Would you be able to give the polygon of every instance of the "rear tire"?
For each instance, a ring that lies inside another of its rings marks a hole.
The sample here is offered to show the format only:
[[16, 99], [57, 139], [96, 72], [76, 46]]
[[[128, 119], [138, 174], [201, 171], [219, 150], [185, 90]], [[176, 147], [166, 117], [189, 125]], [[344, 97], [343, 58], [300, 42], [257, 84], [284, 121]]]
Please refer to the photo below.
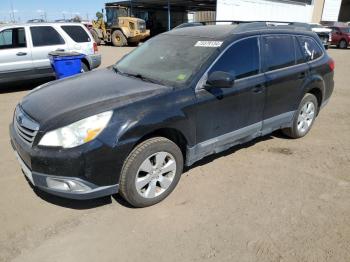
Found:
[[318, 103], [317, 99], [313, 94], [307, 93], [303, 98], [301, 102], [297, 111], [295, 112], [292, 126], [281, 131], [287, 136], [295, 139], [300, 138], [306, 135], [310, 130], [316, 118], [318, 111]]
[[127, 45], [127, 40], [123, 33], [119, 30], [115, 30], [112, 34], [112, 37], [111, 35], [113, 45], [117, 47], [122, 47], [126, 45]]
[[92, 29], [91, 33], [93, 37], [94, 40], [99, 47], [101, 44], [101, 40], [98, 36], [98, 34], [94, 31]]
[[135, 207], [146, 207], [158, 203], [167, 197], [175, 188], [181, 176], [183, 168], [183, 156], [179, 147], [171, 141], [163, 137], [154, 137], [143, 142], [134, 148], [125, 161], [122, 170], [119, 185], [119, 192], [124, 199], [130, 204]]

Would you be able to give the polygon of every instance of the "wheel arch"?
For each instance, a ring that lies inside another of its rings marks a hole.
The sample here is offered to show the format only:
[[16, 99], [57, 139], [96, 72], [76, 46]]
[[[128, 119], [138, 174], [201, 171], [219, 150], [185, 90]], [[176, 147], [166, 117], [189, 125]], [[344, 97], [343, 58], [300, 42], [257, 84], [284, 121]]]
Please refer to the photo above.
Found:
[[322, 104], [323, 99], [323, 95], [321, 89], [318, 87], [313, 87], [315, 88], [311, 88], [307, 93], [313, 94], [316, 98], [318, 103], [318, 109], [320, 109]]
[[306, 93], [310, 93], [314, 95], [317, 99], [318, 103], [318, 107], [320, 110], [325, 94], [325, 83], [322, 77], [318, 75], [315, 75], [306, 85], [304, 89], [304, 91], [301, 95], [299, 102], [300, 103]]
[[148, 132], [143, 136], [135, 143], [133, 148], [134, 148], [138, 145], [146, 140], [147, 140], [154, 137], [164, 137], [170, 140], [176, 144], [180, 149], [183, 155], [184, 159], [186, 159], [186, 151], [188, 143], [188, 141], [183, 133], [179, 130], [175, 128], [171, 127], [165, 127], [163, 128], [159, 128]]
[[81, 59], [82, 63], [83, 63], [87, 66], [89, 70], [91, 70], [91, 66], [89, 60], [88, 62], [88, 58], [87, 60], [85, 57]]

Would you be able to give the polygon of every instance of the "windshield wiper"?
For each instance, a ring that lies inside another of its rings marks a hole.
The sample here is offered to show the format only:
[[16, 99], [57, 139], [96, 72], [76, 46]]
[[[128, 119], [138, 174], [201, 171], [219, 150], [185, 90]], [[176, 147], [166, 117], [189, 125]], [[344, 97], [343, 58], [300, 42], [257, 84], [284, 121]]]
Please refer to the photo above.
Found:
[[150, 78], [138, 73], [137, 74], [127, 73], [123, 72], [122, 74], [132, 77], [140, 79], [147, 82], [159, 84], [159, 81], [153, 80], [155, 79]]

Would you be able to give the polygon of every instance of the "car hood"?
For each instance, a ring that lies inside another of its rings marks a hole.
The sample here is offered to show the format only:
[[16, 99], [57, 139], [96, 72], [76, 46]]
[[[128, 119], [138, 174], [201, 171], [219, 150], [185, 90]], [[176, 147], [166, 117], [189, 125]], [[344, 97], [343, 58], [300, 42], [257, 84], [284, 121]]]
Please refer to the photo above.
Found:
[[71, 123], [89, 116], [110, 110], [113, 110], [132, 103], [173, 90], [172, 88], [143, 81], [135, 78], [124, 76], [115, 72], [112, 67], [106, 69], [98, 70], [61, 80], [54, 81], [46, 84], [34, 90], [24, 97], [20, 104], [22, 108], [31, 118], [39, 123], [41, 127], [45, 129], [54, 126], [58, 126]]

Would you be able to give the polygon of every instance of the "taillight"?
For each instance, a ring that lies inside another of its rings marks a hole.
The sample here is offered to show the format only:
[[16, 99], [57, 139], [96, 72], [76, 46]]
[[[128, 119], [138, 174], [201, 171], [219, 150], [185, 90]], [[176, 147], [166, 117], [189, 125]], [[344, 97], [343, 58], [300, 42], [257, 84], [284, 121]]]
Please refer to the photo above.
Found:
[[94, 53], [97, 53], [98, 51], [98, 47], [96, 42], [93, 43]]
[[328, 62], [329, 68], [330, 66], [331, 71], [334, 71], [335, 67], [335, 63], [333, 59], [331, 57]]

